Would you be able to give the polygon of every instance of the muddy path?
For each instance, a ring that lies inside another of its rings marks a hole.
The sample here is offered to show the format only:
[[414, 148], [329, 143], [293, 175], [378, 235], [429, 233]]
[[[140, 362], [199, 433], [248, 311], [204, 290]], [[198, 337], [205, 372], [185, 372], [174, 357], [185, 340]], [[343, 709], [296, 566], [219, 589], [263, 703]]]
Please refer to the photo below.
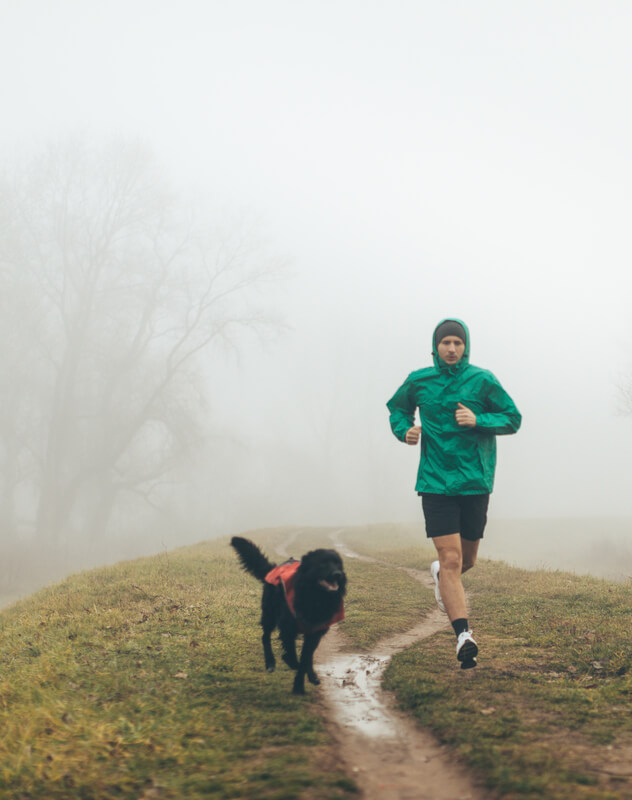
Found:
[[[443, 746], [429, 733], [417, 727], [411, 719], [397, 710], [394, 697], [381, 688], [382, 675], [392, 656], [407, 647], [449, 626], [448, 618], [437, 609], [423, 618], [411, 630], [380, 640], [370, 653], [352, 653], [344, 649], [345, 641], [341, 629], [335, 625], [322, 641], [315, 658], [320, 678], [323, 698], [338, 752], [361, 789], [366, 800], [489, 800], [490, 794], [466, 772], [450, 750]], [[372, 561], [376, 560], [355, 553], [346, 547], [342, 539], [344, 528], [331, 533], [332, 544], [344, 557]], [[297, 529], [283, 544], [279, 552], [286, 556], [302, 533]], [[408, 574], [425, 585], [432, 586], [430, 575], [411, 569], [404, 569]], [[469, 672], [458, 675], [462, 679], [471, 680]]]

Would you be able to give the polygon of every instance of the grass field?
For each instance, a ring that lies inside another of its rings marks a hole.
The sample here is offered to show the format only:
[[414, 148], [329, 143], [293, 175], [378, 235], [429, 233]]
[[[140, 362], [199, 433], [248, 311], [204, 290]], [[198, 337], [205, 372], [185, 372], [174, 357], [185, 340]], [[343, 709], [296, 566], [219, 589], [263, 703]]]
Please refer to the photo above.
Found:
[[[396, 656], [386, 671], [385, 686], [395, 692], [402, 706], [459, 752], [466, 762], [479, 771], [502, 798], [612, 800], [632, 797], [632, 584], [608, 581], [556, 571], [527, 571], [483, 559], [463, 580], [471, 596], [471, 623], [481, 650], [478, 669], [464, 672], [456, 668], [453, 633], [444, 631]], [[410, 548], [415, 539], [415, 530], [395, 525], [387, 536], [379, 536], [377, 528], [353, 529], [345, 538], [357, 551], [395, 562], [423, 566], [430, 560], [427, 550]]]
[[[78, 574], [17, 604], [0, 615], [0, 798], [87, 798], [239, 798], [333, 800], [356, 796], [354, 784], [338, 759], [323, 718], [319, 691], [309, 686], [306, 698], [291, 695], [291, 673], [284, 666], [271, 676], [263, 671], [258, 628], [259, 584], [240, 570], [226, 540], [217, 540], [150, 558]], [[481, 648], [480, 667], [465, 673], [455, 668], [454, 637], [445, 631], [395, 657], [384, 678], [404, 708], [456, 749], [503, 798], [589, 798], [597, 800], [632, 797], [632, 644], [631, 586], [554, 572], [527, 572], [484, 560], [465, 579], [471, 596], [473, 626]], [[350, 587], [343, 630], [353, 648], [368, 648], [383, 636], [408, 627], [433, 605], [433, 594], [395, 566], [427, 567], [432, 551], [418, 544], [419, 530], [395, 525], [346, 528], [343, 539], [347, 545], [387, 563], [368, 563], [346, 558]], [[289, 550], [297, 556], [311, 547], [329, 546], [328, 529], [306, 529]], [[274, 529], [252, 533], [273, 559], [291, 531]]]
[[[354, 785], [342, 768], [324, 725], [318, 693], [310, 688], [305, 699], [291, 695], [291, 673], [283, 666], [271, 676], [263, 671], [259, 623], [260, 584], [240, 571], [233, 552], [223, 540], [76, 575], [2, 612], [0, 623], [0, 797], [15, 800], [30, 798], [179, 798], [344, 798], [355, 794]], [[369, 646], [389, 629], [405, 630], [420, 611], [411, 591], [411, 578], [385, 566], [350, 563], [348, 567], [353, 590], [347, 605], [347, 631], [354, 642]], [[391, 586], [407, 601], [386, 603], [378, 625], [370, 625], [371, 611]], [[266, 531], [254, 535], [274, 558], [274, 546], [288, 536], [286, 531]], [[306, 533], [297, 555], [309, 546], [328, 545], [318, 530]]]

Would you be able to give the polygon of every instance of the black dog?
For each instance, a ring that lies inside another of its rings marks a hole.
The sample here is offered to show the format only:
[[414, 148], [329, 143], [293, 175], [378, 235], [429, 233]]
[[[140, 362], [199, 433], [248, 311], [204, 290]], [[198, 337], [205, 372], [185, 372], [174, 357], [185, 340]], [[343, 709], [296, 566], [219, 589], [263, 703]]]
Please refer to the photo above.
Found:
[[[282, 658], [289, 667], [297, 671], [293, 686], [293, 693], [304, 694], [304, 676], [315, 686], [320, 682], [313, 668], [313, 655], [321, 639], [331, 625], [344, 617], [343, 597], [346, 591], [346, 579], [341, 558], [335, 550], [319, 549], [306, 553], [299, 562], [293, 559], [279, 566], [272, 564], [255, 544], [241, 537], [232, 537], [231, 544], [236, 551], [243, 568], [263, 583], [261, 626], [263, 630], [262, 639], [266, 669], [271, 673], [276, 668], [270, 640], [272, 631], [278, 626], [283, 650]], [[296, 639], [299, 633], [305, 634], [300, 662], [296, 653]]]

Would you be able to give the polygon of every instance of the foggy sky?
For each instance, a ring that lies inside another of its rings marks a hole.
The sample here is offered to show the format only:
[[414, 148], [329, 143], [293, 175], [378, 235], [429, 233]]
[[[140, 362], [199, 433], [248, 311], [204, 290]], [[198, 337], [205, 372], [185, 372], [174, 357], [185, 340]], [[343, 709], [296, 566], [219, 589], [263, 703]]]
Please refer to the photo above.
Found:
[[[0, 53], [3, 154], [35, 147], [57, 136], [130, 137], [147, 141], [176, 182], [211, 196], [216, 205], [253, 212], [278, 252], [291, 258], [295, 277], [277, 291], [276, 303], [292, 329], [277, 342], [246, 349], [239, 363], [228, 361], [211, 397], [218, 427], [237, 432], [247, 447], [249, 469], [234, 471], [245, 497], [266, 490], [275, 502], [261, 510], [262, 524], [408, 519], [419, 513], [414, 484], [418, 452], [395, 441], [389, 430], [385, 403], [411, 370], [430, 364], [430, 339], [435, 324], [446, 315], [465, 319], [472, 334], [471, 362], [494, 371], [524, 415], [520, 433], [499, 439], [499, 468], [493, 507], [495, 516], [630, 515], [632, 418], [617, 414], [617, 384], [632, 373], [630, 344], [632, 132], [630, 103], [632, 8], [628, 2], [530, 2], [310, 1], [129, 0], [104, 3], [93, 0], [1, 0]], [[337, 496], [326, 483], [309, 485], [274, 452], [303, 448], [337, 474]], [[284, 493], [293, 499], [285, 508], [277, 501]]]

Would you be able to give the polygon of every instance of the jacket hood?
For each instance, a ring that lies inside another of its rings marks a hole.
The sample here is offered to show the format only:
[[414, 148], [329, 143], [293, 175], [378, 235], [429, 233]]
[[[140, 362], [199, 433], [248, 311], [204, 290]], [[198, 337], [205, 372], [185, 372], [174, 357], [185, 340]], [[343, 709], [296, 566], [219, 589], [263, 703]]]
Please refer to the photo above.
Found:
[[[436, 368], [443, 371], [447, 371], [454, 374], [462, 369], [469, 364], [470, 348], [470, 334], [467, 325], [461, 320], [454, 317], [450, 317], [441, 320], [437, 325], [433, 331], [432, 338], [432, 349], [433, 361]], [[456, 322], [462, 326], [466, 334], [465, 348], [463, 357], [456, 365], [449, 365], [439, 357], [435, 345], [435, 334], [440, 325], [447, 321]]]

